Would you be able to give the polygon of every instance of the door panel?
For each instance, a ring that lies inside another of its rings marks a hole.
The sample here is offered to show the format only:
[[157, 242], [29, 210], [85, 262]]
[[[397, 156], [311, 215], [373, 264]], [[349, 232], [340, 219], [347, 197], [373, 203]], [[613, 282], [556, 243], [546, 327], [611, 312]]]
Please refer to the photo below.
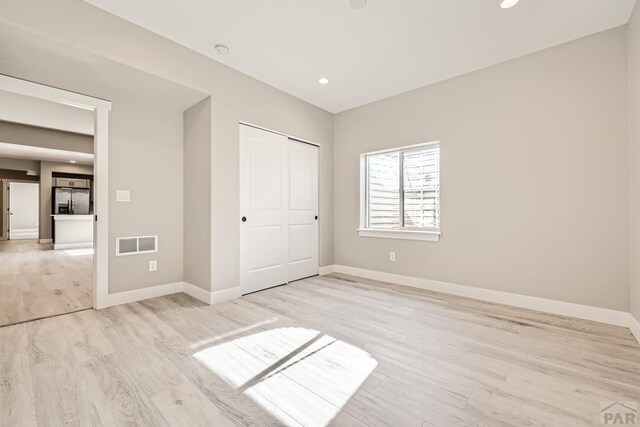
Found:
[[17, 182], [10, 182], [9, 189], [9, 240], [28, 239], [37, 239], [39, 232], [39, 184], [35, 183]]
[[317, 218], [318, 212], [318, 147], [293, 140], [289, 140], [289, 204], [288, 217], [289, 239], [289, 264], [288, 279], [292, 281], [318, 274], [318, 222]]
[[242, 125], [240, 129], [240, 216], [246, 220], [240, 222], [240, 283], [244, 294], [287, 283], [288, 244], [287, 209], [288, 198], [287, 137]]

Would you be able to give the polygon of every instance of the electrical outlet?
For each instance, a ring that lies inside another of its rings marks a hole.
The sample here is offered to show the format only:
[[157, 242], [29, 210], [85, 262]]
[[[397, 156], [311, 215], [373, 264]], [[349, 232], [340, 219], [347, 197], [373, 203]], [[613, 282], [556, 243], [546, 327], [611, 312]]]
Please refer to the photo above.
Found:
[[157, 260], [151, 260], [153, 261], [149, 261], [149, 271], [151, 272], [153, 272], [157, 271]]
[[396, 261], [396, 256], [395, 252], [389, 252], [389, 260], [392, 261]]

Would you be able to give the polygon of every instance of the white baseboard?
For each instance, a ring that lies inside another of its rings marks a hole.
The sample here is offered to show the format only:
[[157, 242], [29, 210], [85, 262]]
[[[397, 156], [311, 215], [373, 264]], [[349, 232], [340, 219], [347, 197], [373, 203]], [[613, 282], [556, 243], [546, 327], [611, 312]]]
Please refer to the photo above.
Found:
[[89, 242], [91, 243], [76, 243], [58, 244], [54, 244], [54, 248], [55, 250], [66, 249], [70, 249], [89, 248], [93, 248], [93, 242]]
[[192, 284], [185, 282], [178, 282], [169, 284], [154, 286], [137, 290], [117, 293], [109, 295], [109, 306], [134, 302], [142, 300], [176, 293], [183, 292], [201, 301], [211, 305], [237, 298], [242, 296], [241, 287], [236, 287], [218, 291], [210, 292]]
[[183, 291], [184, 286], [184, 282], [177, 282], [143, 288], [135, 290], [116, 293], [107, 295], [107, 301], [106, 307], [130, 303], [147, 299], [178, 293]]
[[629, 314], [630, 318], [630, 322], [629, 327], [631, 331], [635, 337], [638, 342], [640, 343], [640, 321], [637, 319], [631, 314]]
[[183, 288], [183, 292], [199, 300], [208, 304], [211, 304], [211, 292], [205, 290], [199, 287], [189, 283], [185, 282]]
[[35, 229], [14, 229], [9, 231], [9, 240], [21, 240], [34, 239], [38, 239], [39, 235], [39, 231], [36, 227]]
[[394, 274], [340, 265], [328, 266], [326, 271], [331, 271], [355, 276], [417, 288], [471, 298], [484, 301], [540, 311], [560, 315], [578, 318], [631, 328], [631, 313], [559, 301], [493, 290], [438, 281]]
[[41, 238], [40, 240], [39, 238], [39, 243], [43, 244], [44, 243], [53, 243], [53, 239], [49, 238]]
[[211, 297], [210, 304], [215, 304], [220, 303], [241, 297], [242, 295], [242, 291], [240, 286], [235, 287], [222, 290], [211, 292]]
[[325, 275], [330, 274], [336, 272], [335, 268], [337, 267], [334, 265], [329, 265], [327, 266], [323, 266], [319, 268], [319, 275]]

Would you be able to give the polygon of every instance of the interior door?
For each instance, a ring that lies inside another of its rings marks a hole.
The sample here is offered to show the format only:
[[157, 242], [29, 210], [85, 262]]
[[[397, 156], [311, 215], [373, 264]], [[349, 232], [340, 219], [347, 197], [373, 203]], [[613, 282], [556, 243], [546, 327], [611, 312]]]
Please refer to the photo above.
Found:
[[28, 239], [37, 239], [39, 234], [39, 183], [15, 182], [10, 182], [9, 187], [9, 240]]
[[290, 139], [289, 144], [288, 162], [289, 174], [289, 210], [288, 214], [289, 242], [288, 246], [289, 260], [288, 277], [290, 282], [318, 274], [319, 267], [318, 260], [318, 159], [319, 147]]
[[240, 130], [240, 282], [243, 294], [253, 292], [286, 283], [288, 282], [288, 264], [289, 260], [288, 245], [288, 137], [247, 126], [241, 124]]

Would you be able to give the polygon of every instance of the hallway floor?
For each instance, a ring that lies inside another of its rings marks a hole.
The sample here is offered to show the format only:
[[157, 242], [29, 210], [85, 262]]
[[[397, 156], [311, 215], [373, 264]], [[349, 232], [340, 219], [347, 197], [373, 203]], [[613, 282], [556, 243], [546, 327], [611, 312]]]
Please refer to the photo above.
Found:
[[41, 244], [34, 240], [14, 240], [12, 241], [0, 241], [0, 326], [8, 325], [76, 311], [91, 308], [93, 304], [93, 255], [91, 249], [53, 250], [53, 244]]

